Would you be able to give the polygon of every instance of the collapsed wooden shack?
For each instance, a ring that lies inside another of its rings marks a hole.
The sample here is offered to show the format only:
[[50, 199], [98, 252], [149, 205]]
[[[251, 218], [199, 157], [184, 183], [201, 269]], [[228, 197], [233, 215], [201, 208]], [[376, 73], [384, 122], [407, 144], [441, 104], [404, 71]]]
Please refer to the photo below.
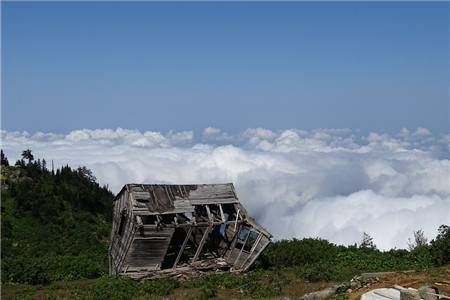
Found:
[[110, 265], [109, 270], [110, 274], [127, 275], [135, 279], [143, 279], [166, 274], [172, 275], [187, 274], [196, 270], [225, 270], [246, 271], [269, 244], [272, 235], [251, 218], [239, 201], [232, 183], [222, 184], [176, 185], [158, 184], [126, 184], [114, 199], [114, 211], [109, 252]]

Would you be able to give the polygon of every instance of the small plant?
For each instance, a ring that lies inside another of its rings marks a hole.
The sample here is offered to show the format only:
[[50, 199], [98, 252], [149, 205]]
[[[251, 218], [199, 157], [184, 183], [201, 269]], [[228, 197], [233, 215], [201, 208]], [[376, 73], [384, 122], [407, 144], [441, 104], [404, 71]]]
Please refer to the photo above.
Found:
[[206, 300], [214, 298], [217, 296], [217, 287], [213, 285], [209, 285], [211, 286], [203, 287], [201, 289], [201, 293], [198, 299], [201, 300]]
[[361, 280], [361, 282], [362, 286], [366, 286], [368, 283], [368, 279], [365, 277], [364, 276]]

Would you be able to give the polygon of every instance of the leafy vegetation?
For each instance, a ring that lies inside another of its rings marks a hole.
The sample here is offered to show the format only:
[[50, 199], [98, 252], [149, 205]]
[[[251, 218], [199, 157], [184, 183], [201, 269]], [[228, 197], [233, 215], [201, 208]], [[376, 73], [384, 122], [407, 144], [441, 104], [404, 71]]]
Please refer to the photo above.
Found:
[[447, 225], [441, 225], [438, 230], [438, 235], [435, 239], [431, 241], [431, 257], [434, 264], [438, 266], [445, 265], [450, 263], [450, 227]]
[[240, 275], [228, 273], [223, 273], [219, 274], [213, 273], [206, 276], [184, 282], [180, 285], [185, 288], [199, 288], [201, 292], [198, 298], [201, 299], [212, 299], [217, 295], [218, 289], [222, 288], [227, 289], [240, 289], [244, 295], [251, 298], [269, 298], [275, 296], [280, 295], [282, 291], [282, 286], [290, 281], [280, 271], [272, 272], [265, 272], [262, 270], [253, 270], [244, 275]]
[[1, 252], [2, 282], [19, 282], [35, 284], [46, 283], [61, 279], [66, 280], [98, 277], [108, 272], [107, 253], [113, 195], [106, 187], [100, 187], [90, 170], [83, 166], [73, 171], [68, 165], [56, 170], [48, 170], [45, 161], [35, 160], [30, 149], [23, 151], [22, 155], [27, 161], [19, 160], [15, 166], [7, 166], [7, 159], [2, 152], [2, 180], [1, 207]]
[[450, 231], [448, 226], [441, 226], [438, 237], [428, 245], [416, 246], [413, 250], [409, 251], [402, 249], [393, 249], [389, 251], [379, 251], [376, 247], [338, 246], [331, 243], [326, 240], [309, 238], [276, 241], [272, 243], [260, 257], [255, 265], [265, 269], [279, 269], [289, 267], [296, 268], [298, 276], [313, 282], [318, 281], [344, 281], [353, 276], [365, 272], [377, 272], [403, 270], [423, 270], [448, 264], [450, 255]]
[[99, 283], [93, 286], [87, 299], [98, 300], [112, 300], [110, 299], [123, 300], [130, 299], [145, 295], [157, 295], [162, 296], [171, 294], [175, 288], [179, 286], [179, 283], [176, 279], [170, 278], [157, 279], [140, 283], [132, 280], [126, 277], [122, 278], [115, 276], [103, 280]]

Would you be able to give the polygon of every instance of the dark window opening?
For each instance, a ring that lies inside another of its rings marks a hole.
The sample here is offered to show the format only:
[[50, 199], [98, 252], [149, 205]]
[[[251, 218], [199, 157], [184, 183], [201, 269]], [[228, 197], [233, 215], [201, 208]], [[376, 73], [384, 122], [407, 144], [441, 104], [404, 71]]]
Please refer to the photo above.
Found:
[[232, 221], [236, 220], [237, 214], [237, 212], [234, 205], [232, 204], [222, 204], [222, 208], [225, 216], [227, 214], [226, 221]]
[[[149, 216], [145, 216], [145, 222], [143, 218], [142, 220], [143, 222], [143, 224], [148, 225], [155, 225], [155, 222], [157, 222], [157, 217], [154, 215], [147, 215]], [[142, 218], [142, 216], [140, 217]]]
[[122, 214], [120, 223], [118, 233], [119, 236], [122, 236], [125, 225], [126, 220], [126, 216], [123, 214]]
[[221, 211], [219, 207], [219, 205], [214, 204], [210, 204], [209, 207], [212, 217], [213, 220], [211, 221], [216, 222], [222, 222], [222, 216]]
[[250, 232], [248, 235], [246, 242], [244, 246], [244, 251], [246, 251], [250, 252], [253, 247], [254, 246], [257, 239], [259, 235], [258, 233], [254, 232]]
[[204, 222], [208, 222], [209, 220], [208, 214], [206, 209], [204, 205], [196, 205], [195, 207], [194, 205], [195, 212], [194, 214], [195, 218], [195, 222], [200, 223]]
[[244, 247], [245, 241], [246, 238], [249, 232], [249, 230], [245, 228], [243, 229], [242, 229], [238, 237], [238, 239], [235, 247], [238, 249], [242, 249]]
[[[162, 269], [172, 268], [180, 251], [181, 251], [181, 247], [186, 237], [187, 233], [185, 228], [176, 228], [172, 237], [162, 264]], [[188, 247], [185, 247], [184, 251], [182, 255], [178, 264], [186, 263], [188, 260], [187, 256], [185, 253]]]

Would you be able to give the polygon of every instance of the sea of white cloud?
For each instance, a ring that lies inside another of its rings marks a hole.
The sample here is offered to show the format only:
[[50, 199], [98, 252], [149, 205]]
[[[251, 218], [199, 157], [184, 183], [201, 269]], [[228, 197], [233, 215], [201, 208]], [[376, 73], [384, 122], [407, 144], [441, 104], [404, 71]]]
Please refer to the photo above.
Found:
[[403, 128], [396, 136], [374, 133], [360, 136], [348, 129], [320, 129], [309, 131], [295, 129], [274, 131], [261, 128], [250, 128], [237, 135], [230, 135], [216, 128], [206, 128], [197, 142], [192, 131], [163, 133], [148, 131], [143, 133], [137, 130], [118, 129], [76, 130], [66, 135], [40, 132], [33, 133], [1, 131], [2, 148], [11, 164], [20, 159], [23, 150], [30, 149], [36, 158], [45, 159], [50, 167], [52, 160], [56, 168], [66, 165], [76, 168], [83, 165], [91, 169], [100, 184], [108, 186], [115, 194], [127, 183], [234, 183], [239, 198], [250, 214], [273, 234], [275, 240], [310, 237], [326, 239], [336, 244], [351, 245], [360, 242], [364, 231], [369, 234], [379, 249], [407, 248], [408, 238], [413, 238], [413, 232], [422, 229], [429, 240], [436, 238], [438, 226], [450, 223], [449, 134], [435, 135], [425, 128], [418, 128], [413, 131]]

